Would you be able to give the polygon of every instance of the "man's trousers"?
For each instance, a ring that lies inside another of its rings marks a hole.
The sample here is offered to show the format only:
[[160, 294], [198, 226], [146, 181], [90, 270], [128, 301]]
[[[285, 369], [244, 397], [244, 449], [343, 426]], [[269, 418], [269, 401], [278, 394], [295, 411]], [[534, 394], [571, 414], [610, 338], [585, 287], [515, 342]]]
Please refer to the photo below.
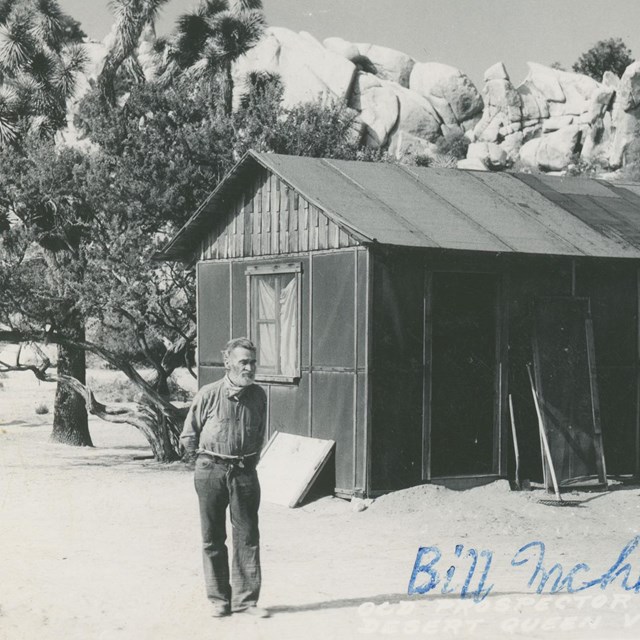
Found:
[[[256, 604], [260, 593], [261, 578], [259, 547], [258, 511], [260, 500], [260, 489], [254, 460], [246, 459], [244, 469], [236, 463], [218, 461], [204, 454], [200, 454], [196, 462], [194, 480], [199, 501], [203, 546], [203, 563], [207, 597], [214, 604], [231, 606], [233, 610], [239, 610]], [[229, 506], [232, 531], [232, 543], [233, 553], [231, 581], [226, 543], [226, 511]]]

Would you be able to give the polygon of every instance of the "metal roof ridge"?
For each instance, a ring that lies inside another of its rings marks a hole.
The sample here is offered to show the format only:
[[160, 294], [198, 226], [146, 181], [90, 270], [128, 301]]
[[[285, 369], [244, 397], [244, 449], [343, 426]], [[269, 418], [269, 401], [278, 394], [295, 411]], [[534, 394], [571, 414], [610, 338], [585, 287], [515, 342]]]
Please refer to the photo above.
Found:
[[503, 245], [509, 250], [518, 253], [517, 249], [478, 222], [472, 217], [444, 197], [433, 189], [419, 180], [417, 176], [413, 173], [408, 165], [396, 164], [396, 168], [408, 174], [423, 191], [431, 193], [439, 200], [449, 207], [455, 212], [467, 220], [478, 229], [494, 238], [499, 244]]
[[316, 158], [311, 158], [308, 156], [293, 156], [293, 155], [258, 152], [249, 149], [249, 154], [261, 164], [266, 169], [273, 172], [277, 177], [309, 201], [309, 203], [319, 209], [337, 225], [342, 228], [345, 232], [350, 233], [357, 241], [376, 242], [376, 239], [365, 233], [351, 223], [332, 209], [323, 204], [316, 198], [308, 195], [305, 190], [296, 185], [289, 177], [285, 178], [278, 168], [268, 161], [269, 156], [278, 156], [290, 158], [297, 157], [316, 160], [323, 160]]
[[[532, 215], [517, 203], [510, 200], [499, 191], [490, 185], [480, 180], [480, 178], [473, 176], [474, 179], [480, 182], [494, 193], [501, 199], [511, 205], [516, 207], [527, 219], [533, 222], [537, 225], [543, 228], [558, 239], [563, 243], [573, 248], [579, 253], [583, 255], [589, 255], [589, 253], [585, 251], [553, 230], [540, 219]], [[535, 192], [535, 189], [520, 180], [518, 181], [528, 189]], [[556, 206], [558, 205], [546, 197], [546, 200]]]
[[396, 219], [408, 230], [421, 236], [438, 248], [442, 248], [441, 245], [434, 240], [423, 231], [415, 226], [377, 196], [371, 193], [355, 179], [331, 163], [330, 159], [321, 158], [321, 162], [333, 170], [341, 175], [356, 186], [368, 199], [376, 201]]

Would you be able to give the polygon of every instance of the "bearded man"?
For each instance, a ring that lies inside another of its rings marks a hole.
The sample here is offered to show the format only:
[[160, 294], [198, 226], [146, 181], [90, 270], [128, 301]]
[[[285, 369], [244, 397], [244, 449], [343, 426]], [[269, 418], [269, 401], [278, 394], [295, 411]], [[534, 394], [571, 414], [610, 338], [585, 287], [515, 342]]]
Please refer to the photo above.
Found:
[[[260, 452], [264, 444], [267, 402], [265, 391], [254, 382], [256, 371], [256, 346], [246, 338], [231, 339], [222, 353], [226, 372], [224, 379], [201, 387], [196, 395], [184, 423], [181, 440], [187, 455], [196, 457], [194, 480], [199, 503], [203, 545], [203, 559], [206, 594], [212, 605], [212, 616], [221, 617], [236, 613], [268, 618], [269, 612], [257, 605], [261, 584], [258, 517], [260, 490], [256, 469]], [[233, 555], [231, 574], [226, 543], [226, 508], [230, 510]]]

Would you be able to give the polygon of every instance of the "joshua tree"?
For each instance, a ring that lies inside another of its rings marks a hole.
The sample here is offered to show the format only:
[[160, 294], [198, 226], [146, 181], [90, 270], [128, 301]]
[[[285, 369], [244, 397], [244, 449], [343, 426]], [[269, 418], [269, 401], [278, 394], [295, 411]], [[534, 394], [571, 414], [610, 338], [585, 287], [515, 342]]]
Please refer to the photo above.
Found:
[[165, 78], [181, 73], [188, 77], [204, 81], [212, 91], [219, 87], [221, 91], [221, 100], [225, 114], [230, 115], [232, 111], [233, 88], [232, 63], [250, 50], [262, 37], [266, 23], [261, 0], [203, 0], [195, 11], [180, 16], [174, 37], [169, 45], [167, 67], [165, 71]]
[[0, 5], [0, 147], [18, 143], [24, 133], [29, 132], [51, 137], [66, 124], [67, 101], [71, 98], [75, 90], [77, 77], [86, 64], [86, 55], [82, 46], [76, 43], [68, 30], [69, 18], [61, 10], [56, 0], [4, 0]]
[[142, 32], [148, 25], [153, 26], [158, 13], [161, 8], [169, 0], [110, 0], [110, 5], [115, 17], [115, 22], [112, 30], [113, 40], [111, 47], [106, 56], [102, 70], [99, 76], [99, 83], [104, 97], [111, 105], [115, 104], [116, 95], [115, 88], [115, 82], [118, 69], [125, 63], [129, 65], [134, 75], [141, 76], [141, 71], [135, 53]]

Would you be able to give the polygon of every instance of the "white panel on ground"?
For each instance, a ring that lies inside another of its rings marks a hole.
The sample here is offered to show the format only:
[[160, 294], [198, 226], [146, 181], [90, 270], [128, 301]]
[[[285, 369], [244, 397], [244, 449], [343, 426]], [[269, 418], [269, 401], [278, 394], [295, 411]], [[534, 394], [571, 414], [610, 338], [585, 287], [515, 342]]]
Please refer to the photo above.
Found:
[[262, 499], [269, 502], [290, 507], [296, 507], [304, 498], [327, 461], [335, 442], [331, 440], [325, 440], [279, 432], [275, 432], [264, 450], [257, 468], [260, 480]]

